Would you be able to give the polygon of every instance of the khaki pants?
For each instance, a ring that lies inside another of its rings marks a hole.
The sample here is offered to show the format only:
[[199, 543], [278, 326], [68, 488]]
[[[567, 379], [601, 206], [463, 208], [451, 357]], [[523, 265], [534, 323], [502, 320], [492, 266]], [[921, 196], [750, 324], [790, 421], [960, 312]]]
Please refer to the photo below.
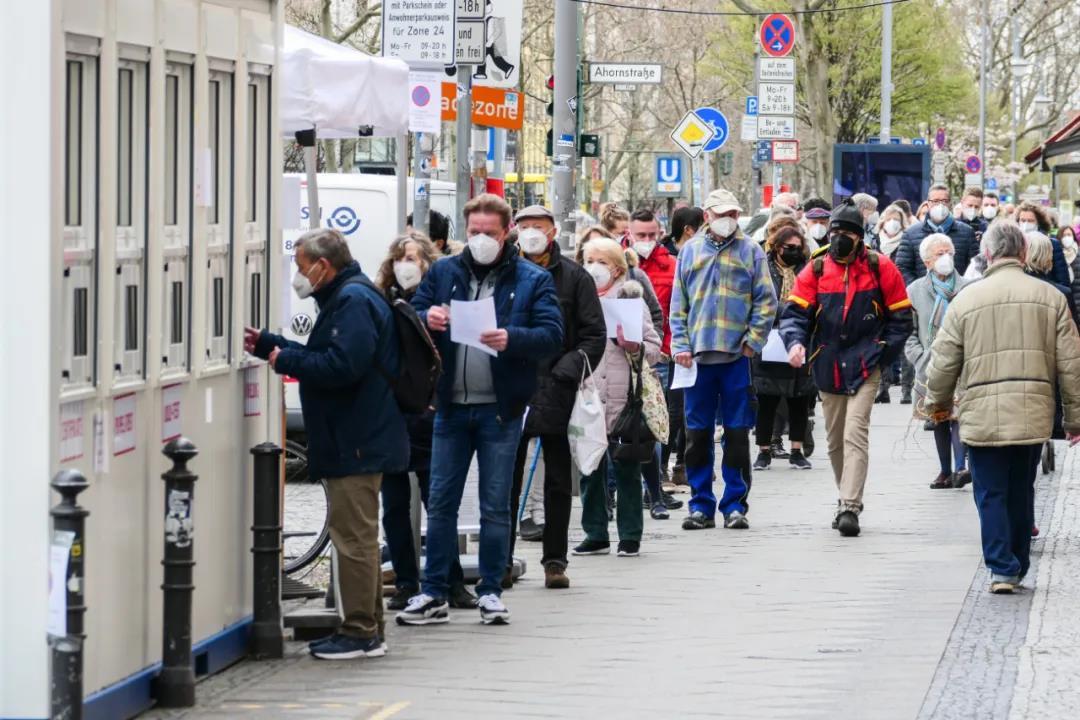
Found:
[[853, 396], [821, 392], [827, 435], [828, 453], [839, 492], [839, 504], [837, 512], [846, 511], [860, 513], [863, 507], [862, 499], [867, 475], [868, 459], [870, 415], [881, 380], [881, 373], [879, 368], [868, 378]]
[[384, 635], [382, 591], [382, 575], [378, 540], [379, 496], [382, 473], [327, 479], [329, 503], [329, 530], [337, 560], [334, 570], [337, 606], [343, 619], [340, 630], [341, 634], [368, 639]]

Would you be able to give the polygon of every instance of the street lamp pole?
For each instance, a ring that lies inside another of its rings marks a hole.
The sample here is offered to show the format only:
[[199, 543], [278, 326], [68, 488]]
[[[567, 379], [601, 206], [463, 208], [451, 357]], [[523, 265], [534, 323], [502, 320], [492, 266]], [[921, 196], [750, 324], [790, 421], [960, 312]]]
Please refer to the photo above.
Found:
[[979, 157], [985, 167], [987, 162], [986, 153], [986, 108], [987, 84], [987, 65], [989, 46], [989, 0], [982, 0], [980, 10], [981, 21], [980, 78], [979, 103], [979, 127], [978, 150]]
[[881, 57], [881, 89], [880, 142], [886, 145], [890, 143], [891, 131], [892, 60], [893, 22], [892, 3], [886, 3], [883, 7], [883, 19]]

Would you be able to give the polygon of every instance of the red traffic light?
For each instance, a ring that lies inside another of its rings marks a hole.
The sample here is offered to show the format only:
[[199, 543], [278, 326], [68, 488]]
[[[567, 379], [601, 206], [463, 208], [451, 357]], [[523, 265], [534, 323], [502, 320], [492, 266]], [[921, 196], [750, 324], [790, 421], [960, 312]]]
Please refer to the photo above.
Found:
[[549, 90], [553, 90], [555, 85], [555, 75], [551, 75], [547, 77], [546, 85]]

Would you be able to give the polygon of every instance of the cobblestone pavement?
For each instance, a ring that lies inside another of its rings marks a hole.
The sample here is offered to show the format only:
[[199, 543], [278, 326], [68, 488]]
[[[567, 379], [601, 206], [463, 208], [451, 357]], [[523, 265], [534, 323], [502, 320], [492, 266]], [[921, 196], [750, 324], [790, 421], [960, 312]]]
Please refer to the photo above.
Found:
[[[871, 466], [861, 538], [845, 539], [829, 528], [835, 491], [820, 438], [812, 472], [795, 472], [778, 460], [771, 471], [755, 474], [749, 531], [680, 531], [681, 510], [668, 522], [647, 519], [641, 558], [571, 558], [569, 591], [544, 590], [537, 543], [518, 543], [530, 573], [503, 597], [514, 616], [509, 627], [483, 627], [474, 612], [454, 611], [448, 626], [388, 629], [389, 655], [383, 659], [335, 663], [312, 660], [299, 643], [290, 643], [286, 660], [266, 663], [247, 662], [198, 685], [199, 706], [193, 710], [149, 713], [152, 718], [351, 718], [367, 720], [486, 717], [753, 718], [1075, 718], [1080, 691], [1075, 682], [1080, 621], [1071, 610], [1080, 577], [1074, 570], [1078, 481], [1071, 479], [1076, 461], [1059, 449], [1062, 474], [1042, 481], [1038, 493], [1044, 538], [1026, 593], [1005, 599], [987, 595], [978, 542], [978, 524], [970, 489], [931, 492], [926, 486], [936, 472], [932, 436], [910, 420], [908, 406], [876, 406], [871, 439]], [[582, 537], [575, 515], [571, 540]]]

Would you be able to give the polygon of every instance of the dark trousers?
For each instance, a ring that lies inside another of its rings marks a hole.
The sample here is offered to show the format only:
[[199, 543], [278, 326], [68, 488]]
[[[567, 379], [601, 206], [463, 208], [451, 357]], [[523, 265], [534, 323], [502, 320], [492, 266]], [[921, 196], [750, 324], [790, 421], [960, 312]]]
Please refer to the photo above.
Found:
[[[684, 389], [669, 389], [667, 391], [667, 404], [669, 419], [669, 436], [666, 443], [662, 448], [661, 467], [668, 467], [671, 455], [675, 454], [675, 465], [684, 465], [686, 441], [686, 429], [684, 413]], [[668, 363], [668, 385], [674, 375], [674, 363]]]
[[1005, 578], [1022, 578], [1028, 571], [1030, 564], [1031, 533], [1034, 523], [1034, 482], [1042, 445], [1015, 445], [999, 447], [969, 447], [974, 495], [980, 520], [982, 545], [985, 563], [993, 575]]
[[[396, 579], [396, 588], [419, 592], [420, 576], [410, 514], [411, 496], [411, 484], [407, 474], [385, 474], [381, 487], [383, 510], [382, 525]], [[451, 586], [463, 585], [465, 580], [459, 558], [455, 557], [451, 564], [449, 580]], [[423, 506], [427, 508], [430, 472], [426, 471], [416, 471]]]
[[[567, 563], [568, 541], [568, 530], [570, 521], [572, 497], [571, 458], [567, 436], [542, 434], [539, 438], [544, 459], [544, 509], [545, 521], [543, 535], [543, 563], [556, 562], [565, 567]], [[528, 438], [523, 437], [519, 444], [515, 461], [511, 494], [511, 531], [508, 563], [512, 563], [513, 554], [516, 542], [518, 515], [528, 451]]]
[[[759, 403], [755, 436], [756, 442], [759, 447], [767, 447], [772, 443], [774, 427], [777, 411], [785, 398], [779, 395], [758, 394], [757, 398]], [[804, 442], [806, 433], [811, 396], [787, 397], [786, 402], [788, 410], [789, 438], [791, 442]]]

